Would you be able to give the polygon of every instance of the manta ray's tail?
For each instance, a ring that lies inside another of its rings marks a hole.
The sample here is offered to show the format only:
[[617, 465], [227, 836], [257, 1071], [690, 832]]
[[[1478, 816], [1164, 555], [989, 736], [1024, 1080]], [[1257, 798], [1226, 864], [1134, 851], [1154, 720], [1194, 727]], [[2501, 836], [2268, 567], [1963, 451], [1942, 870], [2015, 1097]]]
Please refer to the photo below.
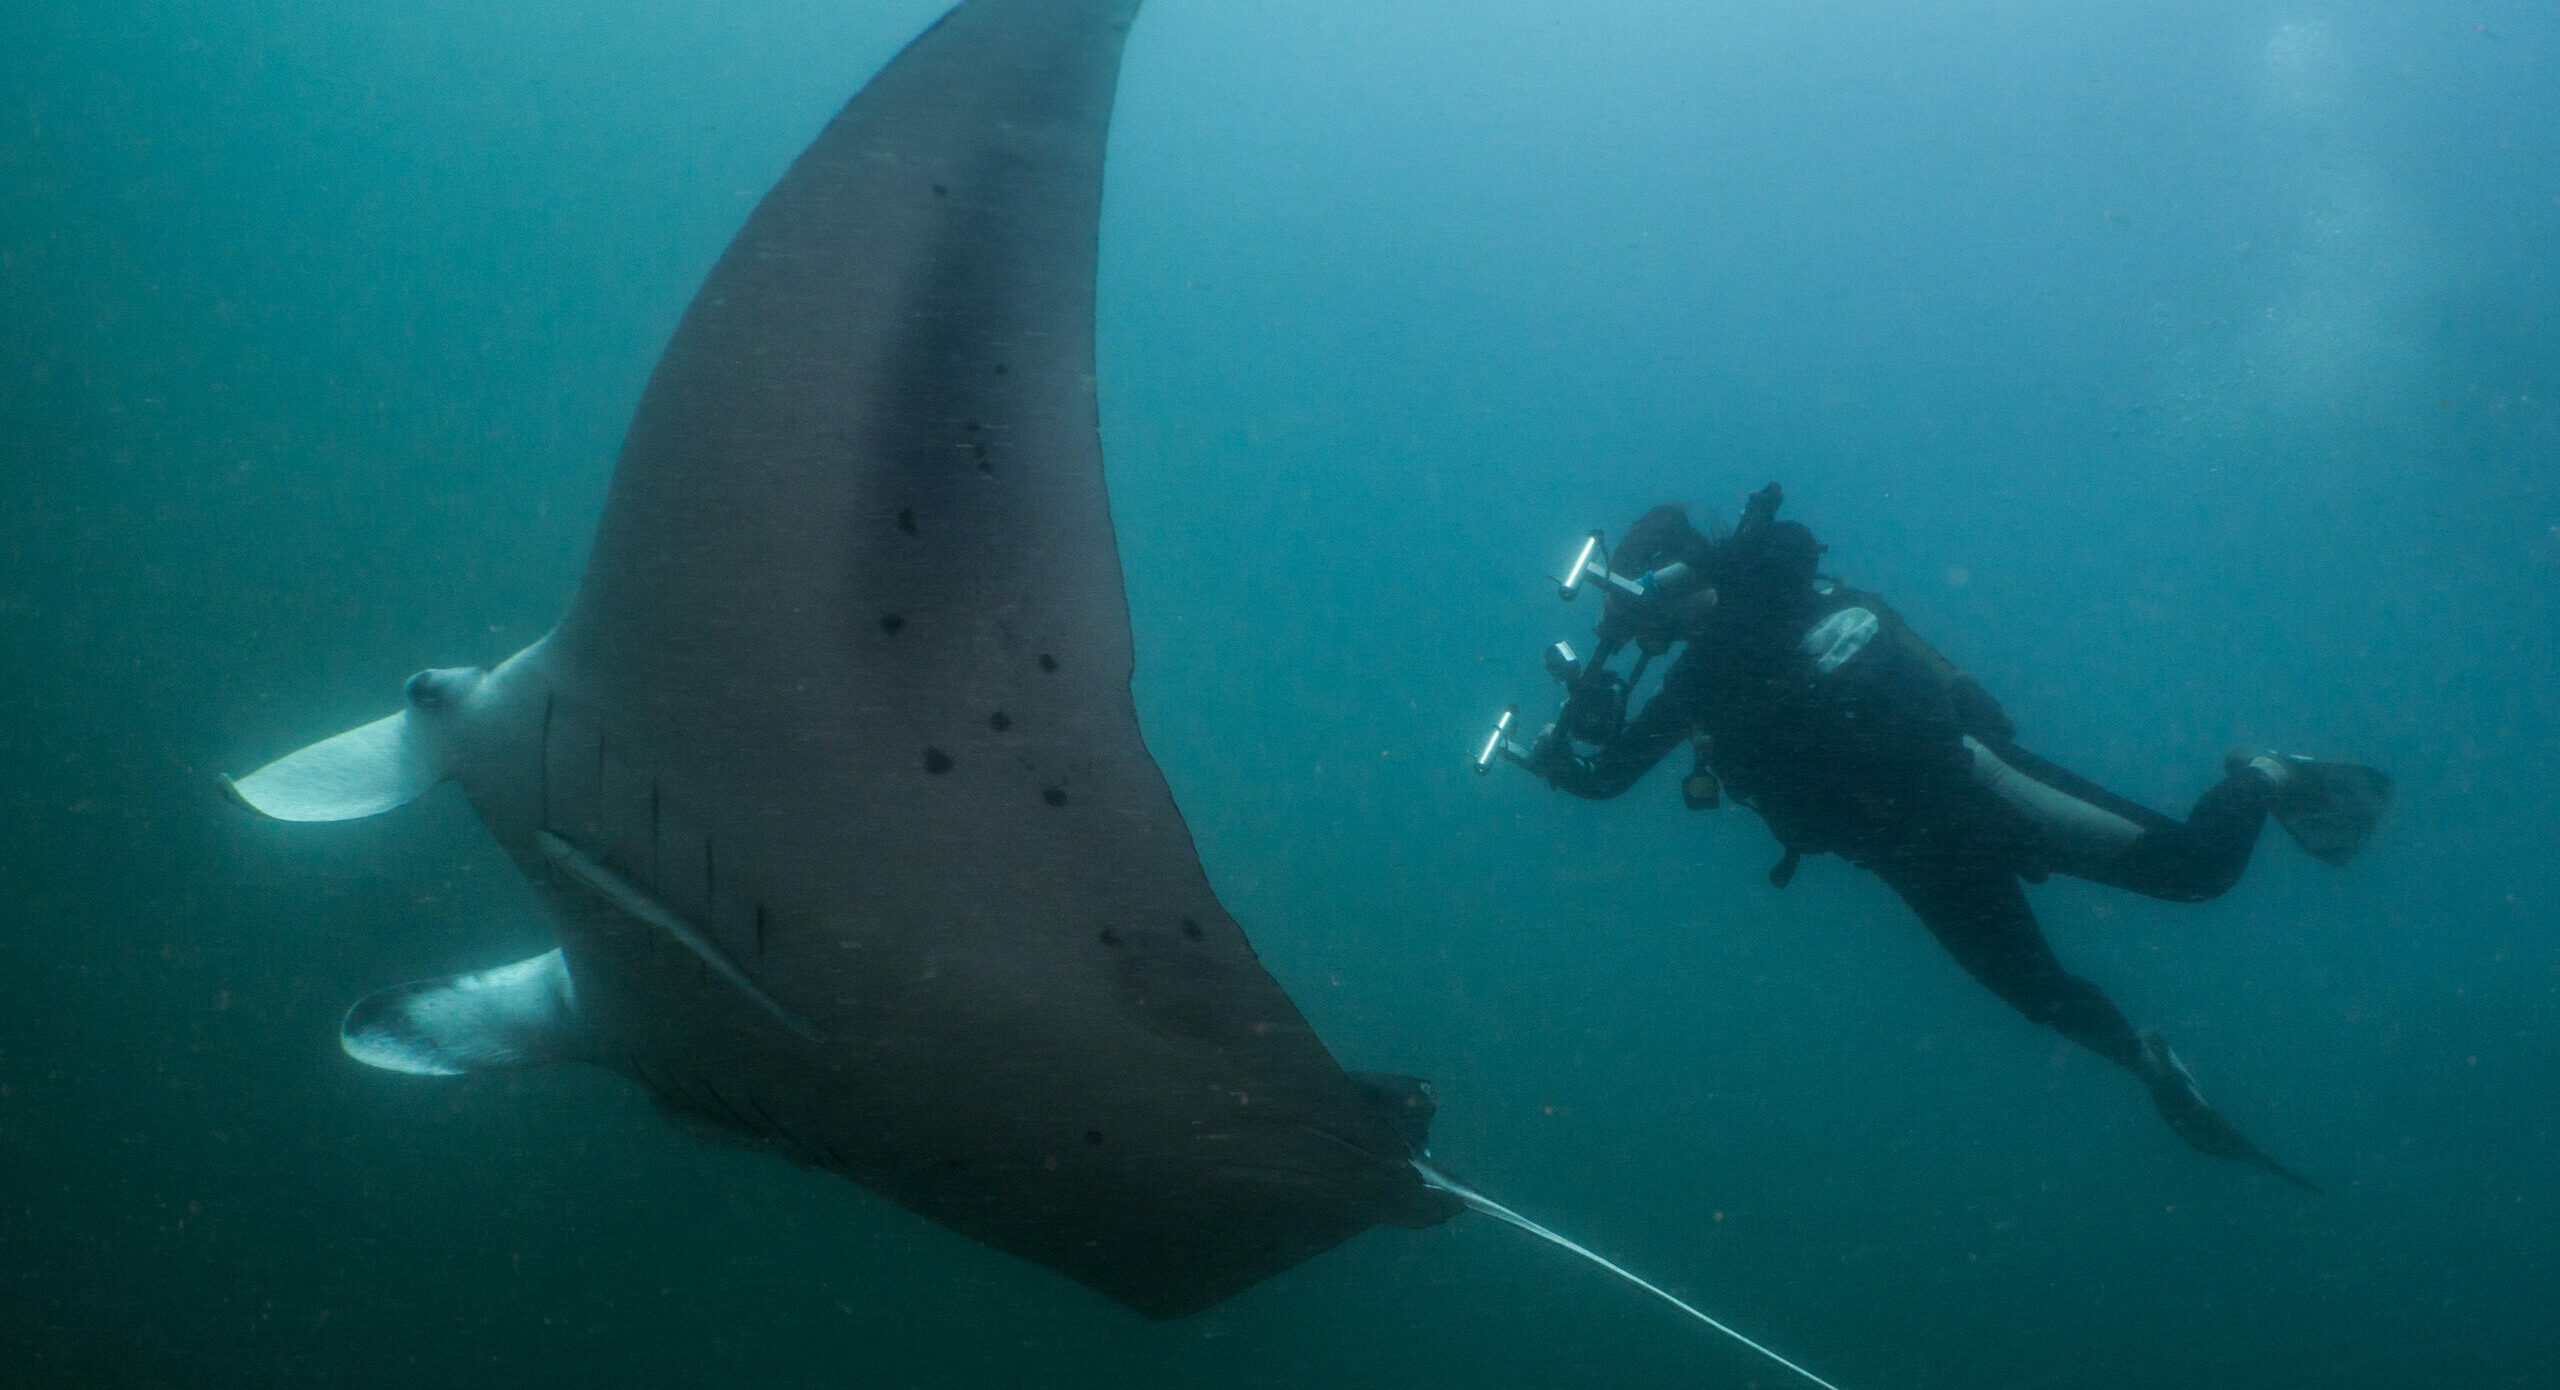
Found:
[[1826, 1390], [1840, 1390], [1830, 1382], [1695, 1307], [1662, 1288], [1563, 1235], [1525, 1217], [1433, 1166], [1425, 1158], [1415, 1157], [1413, 1167], [1427, 1186], [1449, 1194], [1471, 1209], [1497, 1219], [1586, 1259], [1632, 1284], [1668, 1302], [1685, 1313]]

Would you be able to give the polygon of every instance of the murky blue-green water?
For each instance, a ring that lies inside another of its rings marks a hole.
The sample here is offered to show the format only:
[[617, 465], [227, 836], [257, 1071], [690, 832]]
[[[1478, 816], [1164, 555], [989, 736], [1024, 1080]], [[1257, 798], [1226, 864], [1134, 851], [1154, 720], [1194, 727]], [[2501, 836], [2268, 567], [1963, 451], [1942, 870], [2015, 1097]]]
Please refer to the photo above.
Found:
[[[1851, 1389], [2560, 1385], [2560, 640], [2560, 26], [2545, 6], [1524, 3], [1152, 0], [1128, 48], [1103, 230], [1101, 391], [1148, 729], [1227, 904], [1341, 1058], [1438, 1082], [1440, 1152], [1490, 1190], [1692, 1295]], [[457, 795], [324, 832], [251, 822], [213, 781], [386, 710], [413, 669], [503, 657], [552, 623], [573, 586], [625, 420], [665, 334], [741, 217], [818, 126], [938, 4], [32, 3], [0, 14], [0, 1383], [15, 1385], [1499, 1386], [1783, 1383], [1729, 1344], [1490, 1222], [1373, 1232], [1196, 1320], [1154, 1325], [821, 1174], [686, 1138], [621, 1079], [581, 1067], [440, 1084], [364, 1071], [337, 1052], [337, 1015], [367, 989], [544, 949], [528, 896]], [[2303, 1195], [2186, 1151], [2127, 1079], [2021, 1021], [1962, 976], [1875, 881], [1827, 859], [1773, 892], [1771, 840], [1747, 813], [1687, 814], [1663, 778], [1599, 806], [1464, 766], [1485, 719], [1544, 692], [1536, 649], [1588, 626], [1541, 581], [1582, 533], [1674, 496], [1718, 512], [1775, 477], [1851, 581], [1877, 589], [2006, 701], [2027, 742], [2126, 792], [2180, 811], [2235, 743], [2296, 745], [2389, 768], [2401, 800], [2367, 857], [2333, 872], [2271, 834], [2238, 891], [2185, 908], [2057, 880], [2034, 894], [2064, 958], [2174, 1036], [2218, 1102], [2329, 1194]]]

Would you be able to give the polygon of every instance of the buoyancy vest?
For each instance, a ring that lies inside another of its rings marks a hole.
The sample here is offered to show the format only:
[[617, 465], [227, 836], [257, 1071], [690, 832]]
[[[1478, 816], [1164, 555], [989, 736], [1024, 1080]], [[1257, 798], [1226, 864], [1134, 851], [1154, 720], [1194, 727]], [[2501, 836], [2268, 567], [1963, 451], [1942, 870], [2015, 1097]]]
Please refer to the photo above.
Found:
[[1997, 749], [2013, 745], [2014, 727], [1994, 697], [1922, 637], [1878, 594], [1836, 584], [1817, 594], [1799, 638], [1783, 650], [1774, 643], [1730, 654], [1700, 715], [1715, 769], [1736, 798], [1758, 810], [1787, 851], [1770, 878], [1782, 888], [1804, 854], [1875, 850], [1936, 812], [1970, 780], [1966, 737]]
[[1879, 638], [1896, 646], [1933, 678], [1949, 702], [1959, 734], [1970, 736], [1995, 749], [2011, 746], [2015, 740], [2015, 726], [1995, 697], [1924, 638], [1879, 594], [1835, 585], [1834, 593], [1848, 597], [1844, 607], [1863, 607], [1879, 619]]

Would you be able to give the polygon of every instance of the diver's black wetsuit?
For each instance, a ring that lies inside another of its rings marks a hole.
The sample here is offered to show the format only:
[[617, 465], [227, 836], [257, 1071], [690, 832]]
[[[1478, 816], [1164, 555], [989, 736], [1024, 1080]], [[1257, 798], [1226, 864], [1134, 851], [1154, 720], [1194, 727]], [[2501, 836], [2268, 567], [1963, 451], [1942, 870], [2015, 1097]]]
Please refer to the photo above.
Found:
[[[1812, 569], [1820, 548], [1802, 525], [1763, 519], [1699, 557], [1720, 598], [1638, 716], [1587, 756], [1571, 756], [1563, 739], [1545, 739], [1532, 766], [1557, 787], [1587, 799], [1618, 796], [1672, 749], [1701, 734], [1726, 791], [1760, 812], [1788, 852], [1771, 878], [1783, 884], [1800, 854], [1832, 852], [1880, 876], [1970, 974], [2026, 1016], [2162, 1087], [2139, 1035], [2103, 991], [2060, 966], [2019, 883], [2059, 872], [2154, 897], [2195, 902], [2223, 894], [2242, 873], [2276, 794], [2268, 777], [2239, 767], [2202, 796], [2184, 823], [2135, 804], [2022, 749], [1996, 701], [1917, 638], [1877, 596], [1846, 589], [1818, 591]], [[1871, 639], [1826, 671], [1807, 634], [1840, 613], [1839, 628], [1862, 627], [1857, 609], [1875, 615]]]

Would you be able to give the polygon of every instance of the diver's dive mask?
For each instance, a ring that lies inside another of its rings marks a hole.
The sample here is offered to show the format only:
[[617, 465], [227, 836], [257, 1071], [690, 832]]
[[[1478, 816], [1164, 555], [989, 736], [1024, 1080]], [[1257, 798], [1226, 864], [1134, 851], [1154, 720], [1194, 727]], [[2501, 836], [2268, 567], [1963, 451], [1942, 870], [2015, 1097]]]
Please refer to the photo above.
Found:
[[1570, 602], [1586, 587], [1599, 589], [1604, 599], [1605, 609], [1594, 635], [1605, 653], [1634, 641], [1648, 654], [1658, 655], [1670, 645], [1699, 633], [1717, 601], [1717, 591], [1697, 568], [1682, 560], [1627, 575], [1613, 569], [1602, 531], [1589, 533], [1565, 576], [1558, 579], [1559, 597]]
[[1638, 581], [1644, 591], [1639, 599], [1611, 593], [1597, 632], [1604, 641], [1623, 633], [1619, 640], [1635, 642], [1646, 654], [1658, 656], [1673, 643], [1690, 640], [1704, 632], [1719, 601], [1720, 593], [1696, 568], [1681, 561], [1645, 573]]

